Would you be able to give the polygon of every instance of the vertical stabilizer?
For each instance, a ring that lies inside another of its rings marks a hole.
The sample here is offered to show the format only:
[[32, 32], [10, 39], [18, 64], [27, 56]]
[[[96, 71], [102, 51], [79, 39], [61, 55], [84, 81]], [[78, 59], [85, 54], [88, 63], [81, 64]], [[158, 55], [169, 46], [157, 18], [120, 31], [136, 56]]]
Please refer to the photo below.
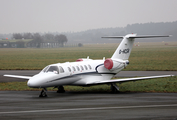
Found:
[[113, 59], [117, 59], [128, 60], [129, 57], [134, 43], [134, 38], [128, 38], [131, 36], [136, 36], [136, 34], [130, 34], [125, 36], [124, 35], [123, 39], [118, 47], [111, 58]]
[[123, 39], [118, 47], [111, 58], [111, 59], [115, 59], [128, 60], [132, 49], [134, 43], [134, 39], [137, 38], [149, 38], [164, 37], [169, 37], [169, 35], [164, 36], [160, 35], [145, 35], [137, 36], [137, 34], [129, 34], [125, 36], [114, 36], [102, 37], [105, 38], [123, 38]]

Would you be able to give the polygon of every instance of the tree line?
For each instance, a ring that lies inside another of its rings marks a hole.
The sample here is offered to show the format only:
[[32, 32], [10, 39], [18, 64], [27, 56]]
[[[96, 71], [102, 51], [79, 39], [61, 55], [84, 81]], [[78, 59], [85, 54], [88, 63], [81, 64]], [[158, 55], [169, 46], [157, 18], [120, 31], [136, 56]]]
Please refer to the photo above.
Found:
[[[100, 37], [105, 36], [121, 36], [132, 33], [136, 33], [139, 35], [171, 35], [173, 36], [168, 38], [152, 39], [148, 39], [149, 42], [160, 41], [176, 41], [177, 37], [177, 21], [173, 21], [175, 22], [159, 22], [155, 23], [151, 22], [147, 23], [142, 23], [128, 24], [127, 26], [123, 27], [106, 28], [94, 29], [78, 32], [66, 32], [62, 34], [68, 35], [67, 36], [67, 43], [79, 43], [77, 42], [84, 43], [109, 43], [107, 42], [117, 43], [117, 39], [107, 40], [109, 39], [103, 39]], [[57, 41], [55, 35], [59, 34], [61, 33], [55, 32], [51, 33], [39, 33], [39, 35], [35, 34], [37, 33], [31, 34], [33, 33], [28, 33], [18, 34], [16, 39], [20, 38], [20, 39], [24, 38], [25, 39], [33, 39], [34, 34], [43, 40], [44, 42], [49, 41]], [[11, 34], [0, 34], [0, 39], [12, 38], [13, 35]], [[140, 41], [141, 41], [141, 39], [137, 39]], [[62, 41], [58, 43], [63, 43]]]
[[[111, 42], [116, 43], [117, 41], [117, 39], [111, 39], [111, 40], [100, 38], [103, 36], [123, 36], [127, 34], [136, 33], [139, 35], [172, 35], [172, 36], [168, 38], [150, 39], [146, 40], [149, 42], [160, 41], [176, 41], [177, 37], [177, 21], [173, 21], [175, 22], [162, 22], [154, 23], [152, 22], [148, 23], [144, 23], [128, 24], [127, 26], [123, 27], [107, 28], [93, 29], [80, 32], [76, 33], [68, 33], [67, 36], [69, 40], [69, 42], [73, 42], [74, 43], [78, 41], [79, 40], [83, 40], [80, 42], [85, 43], [109, 43]], [[138, 39], [138, 41], [144, 41], [144, 39]]]
[[15, 39], [34, 39], [30, 42], [33, 43], [39, 43], [37, 44], [44, 42], [57, 42], [63, 46], [68, 40], [66, 36], [62, 34], [58, 35], [60, 34], [55, 35], [50, 33], [42, 34], [42, 35], [38, 33], [15, 33], [11, 36]]

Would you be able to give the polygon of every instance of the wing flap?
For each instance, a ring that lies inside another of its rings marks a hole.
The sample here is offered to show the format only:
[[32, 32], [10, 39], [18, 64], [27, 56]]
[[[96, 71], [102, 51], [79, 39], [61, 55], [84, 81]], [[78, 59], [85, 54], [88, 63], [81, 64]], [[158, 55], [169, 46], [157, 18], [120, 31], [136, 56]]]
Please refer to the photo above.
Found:
[[173, 75], [162, 75], [158, 76], [151, 76], [143, 77], [129, 78], [117, 79], [109, 80], [97, 81], [93, 83], [86, 83], [89, 84], [100, 84], [113, 83], [123, 82], [134, 81], [141, 80], [150, 79], [157, 78], [170, 77], [175, 76]]
[[24, 79], [28, 79], [33, 78], [29, 76], [25, 76], [13, 75], [4, 75], [2, 76], [8, 77], [19, 78]]

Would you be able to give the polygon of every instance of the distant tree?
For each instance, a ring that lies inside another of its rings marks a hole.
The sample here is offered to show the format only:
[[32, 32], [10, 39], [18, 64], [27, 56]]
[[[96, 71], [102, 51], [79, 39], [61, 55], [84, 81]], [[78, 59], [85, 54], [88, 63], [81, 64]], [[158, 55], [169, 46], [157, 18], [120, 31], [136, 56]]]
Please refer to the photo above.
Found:
[[82, 47], [83, 45], [84, 44], [80, 43], [79, 42], [78, 47]]
[[33, 40], [36, 42], [42, 42], [43, 40], [42, 36], [38, 33], [34, 33], [33, 36]]
[[43, 40], [54, 40], [55, 38], [55, 36], [53, 34], [49, 33], [45, 34], [44, 34], [43, 38], [45, 39]]
[[57, 42], [63, 46], [64, 46], [64, 42], [65, 44], [68, 40], [66, 36], [62, 34], [58, 35], [56, 35], [55, 38], [56, 41], [59, 41]]
[[14, 33], [13, 36], [13, 38], [18, 39], [22, 39], [23, 38], [22, 34], [18, 33]]
[[32, 39], [33, 37], [34, 36], [30, 33], [24, 33], [23, 36], [24, 39]]
[[43, 40], [42, 36], [38, 33], [34, 33], [33, 36], [33, 41], [30, 42], [32, 43], [34, 43], [38, 46], [35, 46], [39, 48], [40, 47], [40, 43], [44, 41]]

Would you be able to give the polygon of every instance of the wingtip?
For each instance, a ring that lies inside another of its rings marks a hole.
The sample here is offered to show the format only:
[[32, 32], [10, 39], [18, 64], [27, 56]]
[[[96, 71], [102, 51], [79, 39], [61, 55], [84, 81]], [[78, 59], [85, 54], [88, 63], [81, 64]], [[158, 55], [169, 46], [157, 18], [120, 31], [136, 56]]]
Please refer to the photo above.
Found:
[[10, 75], [6, 74], [2, 76], [9, 77], [16, 78], [29, 79], [33, 77], [29, 76], [24, 76], [14, 75]]
[[175, 76], [176, 75], [171, 75], [171, 77]]

